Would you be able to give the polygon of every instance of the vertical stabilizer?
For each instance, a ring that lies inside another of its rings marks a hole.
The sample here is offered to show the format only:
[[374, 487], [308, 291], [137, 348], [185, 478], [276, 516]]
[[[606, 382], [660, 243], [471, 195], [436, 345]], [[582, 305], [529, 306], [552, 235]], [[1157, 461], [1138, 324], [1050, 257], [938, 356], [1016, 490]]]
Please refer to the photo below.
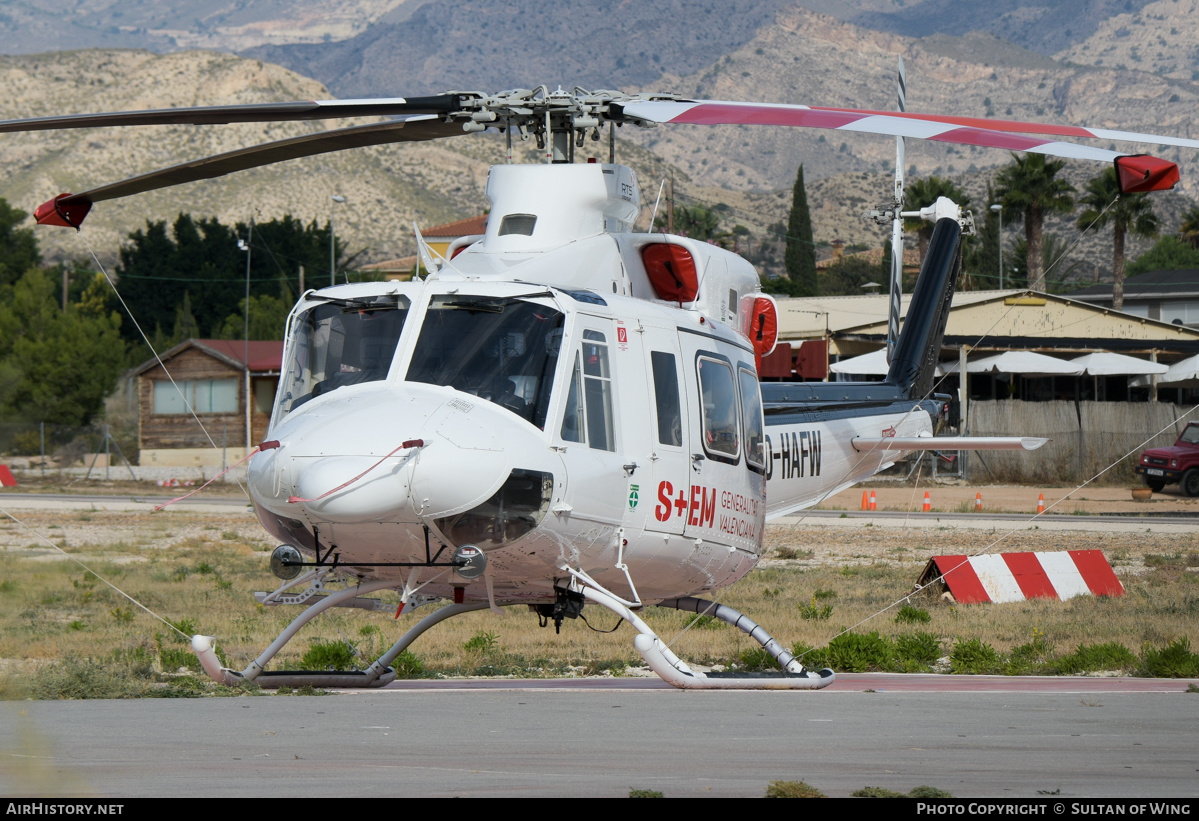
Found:
[[923, 399], [931, 390], [961, 260], [961, 226], [957, 220], [945, 217], [937, 221], [890, 364], [886, 382], [898, 386], [908, 398]]

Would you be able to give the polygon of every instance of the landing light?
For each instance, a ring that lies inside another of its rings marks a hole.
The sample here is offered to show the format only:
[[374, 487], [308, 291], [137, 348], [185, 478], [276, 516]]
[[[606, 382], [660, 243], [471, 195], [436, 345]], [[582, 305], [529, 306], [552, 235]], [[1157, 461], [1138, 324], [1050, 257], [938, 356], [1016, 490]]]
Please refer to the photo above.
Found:
[[270, 568], [273, 574], [278, 578], [285, 581], [289, 581], [296, 578], [302, 571], [301, 563], [303, 558], [297, 549], [289, 545], [280, 545], [272, 552], [270, 560]]
[[483, 551], [473, 545], [462, 545], [453, 552], [453, 563], [458, 566], [454, 569], [459, 577], [470, 580], [476, 579], [484, 573], [487, 563], [487, 558]]

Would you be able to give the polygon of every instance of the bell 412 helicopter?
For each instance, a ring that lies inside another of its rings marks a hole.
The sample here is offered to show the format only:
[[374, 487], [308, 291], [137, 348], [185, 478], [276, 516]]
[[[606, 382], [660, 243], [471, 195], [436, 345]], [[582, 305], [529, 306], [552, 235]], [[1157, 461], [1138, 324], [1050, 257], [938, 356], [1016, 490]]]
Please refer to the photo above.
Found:
[[[242, 672], [222, 668], [211, 637], [195, 636], [192, 645], [207, 673], [225, 685], [379, 687], [395, 679], [392, 661], [429, 627], [463, 612], [521, 605], [559, 626], [591, 603], [611, 610], [634, 626], [634, 646], [657, 675], [681, 688], [819, 689], [834, 681], [832, 670], [811, 671], [747, 616], [705, 598], [742, 578], [761, 559], [764, 525], [873, 475], [913, 450], [1034, 447], [1045, 440], [932, 437], [939, 404], [930, 391], [970, 216], [944, 198], [920, 213], [936, 226], [902, 331], [898, 333], [898, 294], [893, 282], [889, 374], [883, 383], [758, 383], [757, 365], [776, 343], [777, 308], [748, 261], [691, 237], [632, 231], [641, 206], [637, 176], [614, 161], [614, 128], [672, 123], [733, 123], [841, 129], [899, 137], [895, 202], [874, 216], [898, 226], [902, 213], [902, 137], [914, 137], [1114, 163], [1124, 192], [1172, 188], [1179, 175], [1172, 162], [1059, 141], [1060, 135], [1199, 147], [1199, 142], [1152, 135], [1008, 121], [786, 105], [689, 100], [673, 96], [542, 88], [493, 94], [455, 91], [431, 97], [267, 104], [72, 115], [0, 122], [0, 131], [180, 123], [211, 124], [386, 115], [392, 119], [279, 141], [203, 159], [48, 201], [35, 212], [39, 223], [78, 228], [94, 203], [266, 164], [359, 146], [427, 140], [498, 128], [511, 148], [513, 137], [536, 139], [545, 163], [495, 165], [486, 184], [491, 207], [484, 235], [457, 240], [440, 259], [417, 237], [428, 275], [423, 281], [347, 284], [304, 293], [287, 320], [284, 364], [267, 436], [249, 458], [248, 487], [260, 523], [280, 544], [270, 559], [281, 586], [257, 597], [265, 605], [301, 605], [302, 613]], [[370, 593], [397, 591], [403, 613], [441, 602], [367, 669], [349, 673], [267, 671], [269, 660], [314, 616], [332, 607], [394, 609]], [[675, 655], [638, 614], [649, 604], [712, 615], [746, 632], [778, 660], [778, 674], [718, 674], [695, 671]], [[598, 143], [608, 127], [607, 162], [573, 161], [589, 137]]]

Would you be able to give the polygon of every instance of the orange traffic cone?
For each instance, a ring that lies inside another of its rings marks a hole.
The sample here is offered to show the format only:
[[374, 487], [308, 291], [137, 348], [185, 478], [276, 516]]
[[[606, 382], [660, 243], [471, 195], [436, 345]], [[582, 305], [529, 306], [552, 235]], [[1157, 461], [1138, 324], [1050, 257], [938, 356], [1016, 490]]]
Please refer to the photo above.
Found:
[[875, 492], [871, 489], [869, 497], [869, 511], [875, 511], [877, 507], [876, 496]]
[[930, 495], [928, 491], [926, 491], [924, 498], [922, 510], [925, 512], [931, 512], [931, 506]]
[[982, 512], [982, 503], [981, 492], [976, 492], [975, 508], [975, 512]]
[[1044, 514], [1045, 510], [1045, 506], [1043, 492], [1039, 494], [1037, 509], [1037, 515]]
[[868, 511], [869, 507], [868, 490], [863, 490], [861, 502], [861, 511]]

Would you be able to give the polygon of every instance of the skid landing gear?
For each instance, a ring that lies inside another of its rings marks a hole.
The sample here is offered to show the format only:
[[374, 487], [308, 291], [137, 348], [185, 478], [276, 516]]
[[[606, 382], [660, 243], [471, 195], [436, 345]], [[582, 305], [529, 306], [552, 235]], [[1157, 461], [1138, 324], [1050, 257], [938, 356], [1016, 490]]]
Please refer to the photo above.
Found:
[[750, 619], [731, 608], [691, 597], [661, 601], [658, 606], [708, 614], [740, 629], [758, 642], [778, 661], [784, 671], [775, 673], [705, 673], [694, 671], [673, 653], [667, 645], [638, 617], [623, 603], [611, 594], [586, 586], [582, 592], [587, 599], [608, 608], [628, 621], [639, 633], [634, 639], [634, 646], [650, 668], [667, 683], [682, 689], [726, 689], [731, 690], [820, 689], [833, 683], [836, 674], [830, 669], [809, 671], [762, 628]]
[[[692, 597], [661, 601], [658, 606], [711, 615], [747, 633], [779, 662], [782, 673], [704, 673], [695, 671], [678, 658], [626, 603], [609, 592], [584, 584], [579, 589], [560, 589], [557, 604], [533, 605], [543, 620], [553, 619], [559, 627], [563, 618], [575, 618], [580, 614], [584, 601], [591, 601], [613, 611], [638, 630], [633, 644], [652, 670], [671, 685], [683, 689], [820, 689], [834, 682], [833, 670], [809, 671], [759, 625], [734, 609]], [[490, 608], [489, 602], [454, 604], [435, 610], [416, 624], [365, 670], [342, 672], [312, 671], [265, 671], [265, 666], [311, 619], [332, 607], [370, 608], [364, 594], [397, 587], [394, 581], [375, 581], [323, 596], [296, 597], [299, 601], [312, 602], [253, 662], [240, 672], [224, 668], [215, 654], [212, 637], [197, 635], [192, 637], [192, 647], [206, 673], [221, 685], [232, 686], [252, 681], [265, 689], [308, 686], [341, 689], [380, 688], [394, 681], [397, 673], [389, 665], [422, 634], [439, 623], [460, 614]], [[320, 589], [319, 578], [313, 588]]]

